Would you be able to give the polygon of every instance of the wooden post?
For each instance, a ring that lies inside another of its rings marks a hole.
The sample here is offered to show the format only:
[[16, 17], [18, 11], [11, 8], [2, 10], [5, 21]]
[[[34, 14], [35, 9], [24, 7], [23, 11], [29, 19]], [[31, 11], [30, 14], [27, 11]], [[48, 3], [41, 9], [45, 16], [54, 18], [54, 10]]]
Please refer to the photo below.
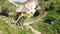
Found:
[[2, 12], [1, 5], [0, 6], [0, 14]]

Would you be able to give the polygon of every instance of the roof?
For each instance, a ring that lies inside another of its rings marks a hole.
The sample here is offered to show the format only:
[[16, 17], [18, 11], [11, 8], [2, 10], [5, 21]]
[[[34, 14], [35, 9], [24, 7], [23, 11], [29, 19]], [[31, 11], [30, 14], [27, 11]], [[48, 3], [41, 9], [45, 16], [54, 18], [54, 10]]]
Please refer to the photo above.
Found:
[[20, 6], [20, 7], [16, 9], [16, 12], [23, 12], [30, 11], [23, 5]]
[[21, 6], [17, 8], [16, 12], [27, 12], [28, 13], [33, 12], [34, 14], [35, 10], [36, 4], [35, 2], [29, 2], [24, 5], [21, 5]]

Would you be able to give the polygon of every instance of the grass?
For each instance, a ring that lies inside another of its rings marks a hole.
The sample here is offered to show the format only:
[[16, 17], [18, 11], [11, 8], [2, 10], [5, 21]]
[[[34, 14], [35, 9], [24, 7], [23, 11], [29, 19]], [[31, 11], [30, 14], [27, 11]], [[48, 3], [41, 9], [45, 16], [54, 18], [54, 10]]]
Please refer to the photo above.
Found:
[[[59, 6], [60, 7], [60, 0], [57, 0], [57, 1], [56, 0], [52, 0], [53, 4], [54, 2], [53, 1], [56, 1], [55, 3], [55, 5], [53, 5], [55, 7], [56, 10], [49, 10], [47, 11], [48, 13], [47, 16], [45, 17], [44, 20], [47, 18], [53, 17], [55, 19], [55, 22], [54, 25], [48, 23], [46, 23], [44, 21], [39, 21], [38, 22], [31, 25], [33, 26], [34, 28], [43, 33], [42, 34], [60, 34], [60, 13], [59, 12], [56, 12], [57, 9], [59, 9], [57, 8]], [[0, 18], [0, 34], [33, 34], [32, 31], [26, 27], [26, 28], [23, 29], [19, 29], [16, 27], [15, 29], [14, 27], [10, 27], [9, 24], [5, 22], [5, 20], [2, 20], [2, 18]], [[9, 7], [10, 8], [9, 6], [12, 6], [12, 4], [10, 5], [10, 3], [4, 3], [4, 0], [0, 0], [0, 4], [2, 4], [4, 6], [2, 7], [5, 11], [6, 7]], [[9, 10], [10, 11], [11, 10], [14, 13], [11, 15], [12, 17], [15, 18], [16, 13], [13, 11], [16, 10], [13, 8]], [[45, 3], [44, 5], [49, 5], [49, 3], [48, 2], [46, 3], [43, 1], [43, 3]], [[56, 3], [56, 2], [58, 2]], [[4, 4], [3, 4], [4, 3]], [[48, 3], [48, 4], [47, 4]], [[35, 19], [36, 19], [36, 18]], [[8, 21], [8, 20], [7, 21]]]
[[44, 23], [40, 21], [40, 22], [35, 23], [37, 24], [32, 24], [33, 27], [41, 32], [43, 33], [41, 34], [53, 34], [53, 30], [52, 26], [46, 23]]
[[18, 29], [17, 27], [13, 27], [9, 26], [9, 24], [5, 22], [6, 21], [1, 19], [3, 18], [0, 18], [0, 31], [3, 31], [1, 32], [3, 33], [0, 32], [0, 34], [28, 34], [33, 34], [31, 30], [26, 27], [23, 29]]
[[54, 25], [47, 23], [43, 22], [45, 21], [40, 21], [34, 24], [32, 24], [33, 27], [41, 32], [43, 33], [41, 34], [60, 34], [60, 17], [57, 13], [57, 12], [53, 10], [49, 10], [47, 16], [43, 19], [46, 20], [44, 19], [52, 17], [56, 20], [55, 21]]

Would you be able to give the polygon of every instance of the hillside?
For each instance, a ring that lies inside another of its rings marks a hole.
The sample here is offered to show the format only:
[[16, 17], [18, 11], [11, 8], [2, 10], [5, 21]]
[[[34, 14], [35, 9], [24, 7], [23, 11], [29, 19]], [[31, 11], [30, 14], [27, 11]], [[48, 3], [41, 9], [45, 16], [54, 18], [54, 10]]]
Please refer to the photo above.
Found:
[[[41, 8], [38, 12], [38, 13], [36, 11], [35, 16], [31, 17], [32, 18], [27, 18], [26, 15], [23, 19], [22, 17], [22, 22], [24, 22], [23, 26], [16, 25], [12, 25], [16, 22], [15, 18], [18, 17], [15, 15], [17, 15], [16, 11], [15, 11], [17, 7], [16, 7], [11, 3], [5, 0], [0, 0], [0, 34], [60, 34], [60, 0], [41, 0], [39, 4], [37, 5], [41, 7]], [[11, 24], [11, 21], [15, 22]], [[20, 4], [19, 2], [15, 2], [19, 4]], [[25, 4], [23, 3], [21, 3], [21, 4]], [[39, 13], [39, 15], [37, 14]]]

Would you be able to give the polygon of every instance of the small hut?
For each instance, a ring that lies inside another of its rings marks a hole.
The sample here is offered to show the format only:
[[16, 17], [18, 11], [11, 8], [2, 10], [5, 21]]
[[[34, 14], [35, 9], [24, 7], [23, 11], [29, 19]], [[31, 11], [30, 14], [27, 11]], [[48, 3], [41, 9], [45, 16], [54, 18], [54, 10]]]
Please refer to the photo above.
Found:
[[23, 16], [32, 17], [36, 11], [36, 8], [35, 10], [37, 3], [38, 5], [38, 2], [34, 0], [29, 0], [26, 4], [22, 5], [21, 6], [17, 8], [16, 12], [17, 12], [21, 15]]

